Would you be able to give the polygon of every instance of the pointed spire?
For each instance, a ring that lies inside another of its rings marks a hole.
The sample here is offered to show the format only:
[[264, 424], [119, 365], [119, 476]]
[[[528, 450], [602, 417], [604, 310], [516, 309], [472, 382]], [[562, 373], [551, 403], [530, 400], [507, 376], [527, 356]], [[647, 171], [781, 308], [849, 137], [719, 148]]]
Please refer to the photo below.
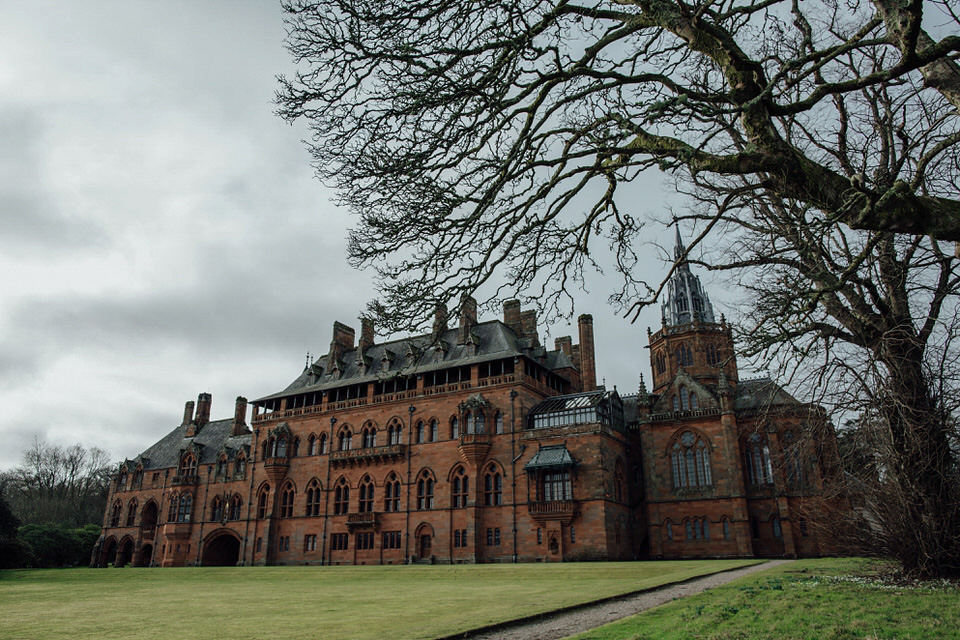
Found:
[[649, 394], [645, 384], [644, 378], [641, 372], [638, 394], [638, 403], [642, 406], [646, 406], [649, 402]]
[[667, 284], [667, 296], [662, 307], [662, 322], [664, 326], [675, 326], [688, 324], [697, 321], [711, 323], [715, 322], [711, 303], [697, 276], [693, 275], [687, 260], [684, 256], [686, 250], [677, 224], [676, 231], [676, 244], [674, 253], [677, 265]]
[[674, 252], [675, 260], [680, 260], [686, 250], [682, 240], [679, 228], [679, 224], [676, 224], [675, 227], [676, 235], [676, 239]]

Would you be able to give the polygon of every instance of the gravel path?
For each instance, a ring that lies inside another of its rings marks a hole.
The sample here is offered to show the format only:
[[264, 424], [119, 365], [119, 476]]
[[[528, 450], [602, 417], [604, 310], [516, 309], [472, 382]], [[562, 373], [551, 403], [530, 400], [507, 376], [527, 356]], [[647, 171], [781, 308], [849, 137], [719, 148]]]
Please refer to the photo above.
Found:
[[692, 579], [684, 582], [655, 588], [644, 592], [556, 613], [549, 613], [523, 621], [509, 622], [489, 628], [466, 632], [454, 637], [475, 640], [552, 640], [564, 638], [649, 609], [679, 598], [699, 593], [703, 591], [729, 582], [739, 577], [787, 563], [792, 560], [775, 560], [743, 568]]

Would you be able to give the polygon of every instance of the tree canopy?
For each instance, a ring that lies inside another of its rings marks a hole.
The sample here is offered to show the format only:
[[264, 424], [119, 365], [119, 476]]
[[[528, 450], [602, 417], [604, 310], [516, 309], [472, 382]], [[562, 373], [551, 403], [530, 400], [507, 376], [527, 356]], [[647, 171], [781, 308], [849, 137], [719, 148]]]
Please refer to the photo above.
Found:
[[[614, 267], [627, 278], [623, 296], [650, 293], [636, 273], [637, 193], [622, 187], [652, 167], [704, 182], [737, 177], [741, 193], [771, 194], [803, 204], [828, 224], [960, 240], [960, 125], [959, 21], [955, 3], [887, 0], [776, 0], [680, 2], [661, 0], [492, 0], [484, 3], [453, 0], [288, 0], [288, 46], [299, 66], [296, 75], [280, 79], [279, 112], [290, 121], [305, 117], [313, 131], [310, 146], [318, 173], [360, 217], [348, 247], [355, 265], [376, 265], [382, 280], [381, 319], [389, 331], [422, 322], [429, 308], [493, 281], [548, 306], [557, 302], [592, 262], [597, 243], [613, 247]], [[859, 124], [884, 109], [902, 115], [880, 133]], [[884, 92], [893, 102], [872, 101], [870, 94]]]

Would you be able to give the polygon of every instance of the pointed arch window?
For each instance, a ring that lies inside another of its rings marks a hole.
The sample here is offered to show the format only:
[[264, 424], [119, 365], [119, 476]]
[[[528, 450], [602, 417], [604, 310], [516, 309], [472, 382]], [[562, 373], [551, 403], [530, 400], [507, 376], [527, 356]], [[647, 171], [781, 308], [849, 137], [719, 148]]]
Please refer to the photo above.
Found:
[[361, 480], [359, 487], [359, 495], [358, 508], [359, 512], [364, 513], [373, 512], [374, 490], [374, 485], [369, 476], [364, 476]]
[[706, 354], [706, 360], [709, 365], [716, 365], [719, 361], [717, 352], [716, 345], [712, 344], [708, 344], [705, 350]]
[[238, 457], [235, 463], [234, 478], [244, 478], [246, 470], [246, 457], [242, 454], [238, 456]]
[[348, 428], [344, 428], [339, 432], [338, 441], [338, 447], [340, 451], [346, 451], [351, 449], [352, 439], [352, 431]]
[[143, 470], [142, 466], [138, 466], [135, 470], [132, 479], [132, 489], [136, 490], [142, 488], [143, 475]]
[[313, 456], [317, 454], [316, 447], [316, 437], [312, 434], [308, 437], [307, 450], [307, 456]]
[[126, 490], [127, 478], [127, 471], [125, 467], [121, 469], [117, 478], [116, 489], [118, 491], [122, 491]]
[[362, 448], [372, 448], [376, 446], [376, 428], [369, 424], [368, 426], [363, 428], [362, 433]]
[[709, 446], [704, 439], [691, 431], [685, 431], [676, 439], [671, 451], [671, 466], [673, 478], [673, 488], [676, 489], [708, 487], [712, 485], [712, 472]]
[[498, 411], [495, 415], [495, 434], [504, 434], [504, 424], [503, 417], [502, 413]]
[[193, 500], [192, 495], [188, 493], [185, 493], [180, 496], [177, 514], [177, 522], [182, 523], [187, 523], [191, 521], [192, 506]]
[[400, 494], [401, 484], [395, 473], [391, 472], [384, 485], [384, 510], [387, 512], [400, 512]]
[[426, 442], [425, 427], [424, 423], [422, 421], [418, 421], [415, 428], [416, 439], [416, 443], [419, 444]]
[[[168, 507], [167, 522], [177, 522], [177, 511], [179, 503], [179, 495], [175, 493], [170, 495], [170, 502]], [[118, 500], [114, 505], [115, 509], [119, 502]], [[119, 513], [117, 516], [117, 520], [119, 520]], [[115, 524], [111, 526], [119, 526]]]
[[689, 395], [689, 406], [691, 410], [697, 410], [699, 407], [699, 403], [698, 398], [695, 393], [691, 391]]
[[663, 374], [666, 370], [666, 359], [665, 355], [663, 351], [658, 351], [655, 357], [655, 361], [656, 369], [658, 374]]
[[275, 442], [274, 457], [287, 457], [287, 441], [285, 436], [279, 436]]
[[681, 385], [679, 390], [680, 402], [682, 410], [686, 411], [690, 409], [690, 395], [688, 390], [685, 385]]
[[432, 442], [437, 442], [439, 439], [439, 428], [437, 420], [433, 419], [430, 422], [430, 429], [429, 440]]
[[802, 486], [804, 478], [802, 460], [801, 446], [796, 440], [792, 432], [787, 432], [784, 437], [784, 452], [787, 475], [787, 482], [792, 486], [797, 487]]
[[402, 441], [402, 425], [394, 419], [388, 426], [388, 443], [391, 445], [399, 445]]
[[123, 506], [121, 501], [118, 498], [113, 504], [111, 513], [110, 524], [111, 527], [116, 527], [120, 526], [121, 515]]
[[219, 496], [215, 496], [211, 504], [211, 515], [210, 520], [214, 522], [222, 521], [223, 517], [224, 504], [222, 498]]
[[326, 434], [320, 434], [318, 437], [318, 454], [328, 454], [328, 440]]
[[182, 477], [189, 476], [195, 476], [197, 468], [197, 458], [191, 453], [187, 453], [182, 457], [178, 475]]
[[281, 492], [281, 500], [279, 517], [284, 518], [289, 518], [293, 516], [293, 509], [295, 498], [295, 490], [292, 485], [289, 483], [284, 486]]
[[450, 422], [451, 428], [451, 439], [459, 439], [460, 435], [459, 423], [457, 417], [453, 417]]
[[684, 343], [681, 343], [676, 350], [676, 355], [678, 366], [691, 366], [693, 363], [693, 358], [691, 349]]
[[263, 519], [267, 516], [268, 496], [270, 489], [269, 485], [265, 485], [258, 496], [257, 511], [257, 519]]
[[340, 478], [335, 488], [334, 495], [334, 515], [340, 515], [347, 514], [349, 509], [349, 486], [344, 478]]
[[503, 478], [497, 467], [491, 464], [487, 469], [484, 479], [484, 501], [486, 506], [497, 506], [502, 504], [502, 486]]
[[749, 437], [747, 447], [747, 464], [748, 480], [751, 485], [764, 485], [773, 484], [773, 479], [772, 464], [770, 450], [765, 437], [755, 433]]
[[463, 467], [458, 467], [453, 474], [452, 487], [452, 504], [453, 508], [461, 508], [467, 506], [467, 501], [469, 484], [469, 480]]
[[138, 506], [138, 502], [136, 498], [132, 498], [128, 504], [127, 512], [126, 525], [127, 527], [131, 527], [135, 526], [135, 522]]
[[240, 520], [242, 516], [243, 498], [238, 494], [232, 498], [230, 503], [229, 520]]
[[417, 483], [417, 510], [424, 510], [432, 509], [434, 505], [434, 488], [435, 480], [426, 472], [422, 472], [418, 478]]
[[306, 492], [306, 516], [317, 516], [321, 515], [322, 493], [320, 484], [318, 480], [314, 479], [308, 484]]
[[477, 409], [473, 414], [473, 432], [477, 434], [481, 434], [485, 433], [485, 414], [481, 409]]

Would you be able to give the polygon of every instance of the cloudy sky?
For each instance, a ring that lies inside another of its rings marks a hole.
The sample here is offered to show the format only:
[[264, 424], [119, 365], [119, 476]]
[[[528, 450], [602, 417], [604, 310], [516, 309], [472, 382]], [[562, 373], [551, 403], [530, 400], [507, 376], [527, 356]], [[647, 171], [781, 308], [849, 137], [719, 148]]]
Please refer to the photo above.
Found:
[[[306, 351], [325, 354], [335, 319], [359, 328], [357, 317], [372, 294], [371, 276], [346, 266], [344, 239], [351, 218], [329, 202], [332, 194], [313, 178], [301, 128], [290, 127], [272, 113], [276, 74], [290, 72], [279, 0], [142, 1], [86, 0], [82, 2], [7, 0], [0, 4], [0, 300], [0, 470], [15, 466], [34, 436], [56, 443], [103, 447], [117, 460], [136, 455], [179, 422], [184, 402], [205, 391], [213, 395], [213, 417], [228, 417], [237, 394], [255, 398], [281, 389], [301, 371]], [[659, 326], [659, 312], [651, 309], [633, 326], [604, 304], [610, 288], [599, 278], [589, 294], [580, 295], [576, 313], [593, 313], [597, 333], [598, 377], [626, 392], [635, 391], [640, 371], [647, 372], [646, 326]], [[550, 339], [577, 331], [562, 323], [549, 329]], [[650, 250], [652, 270], [666, 269]], [[645, 198], [646, 206], [656, 207], [658, 198]]]

